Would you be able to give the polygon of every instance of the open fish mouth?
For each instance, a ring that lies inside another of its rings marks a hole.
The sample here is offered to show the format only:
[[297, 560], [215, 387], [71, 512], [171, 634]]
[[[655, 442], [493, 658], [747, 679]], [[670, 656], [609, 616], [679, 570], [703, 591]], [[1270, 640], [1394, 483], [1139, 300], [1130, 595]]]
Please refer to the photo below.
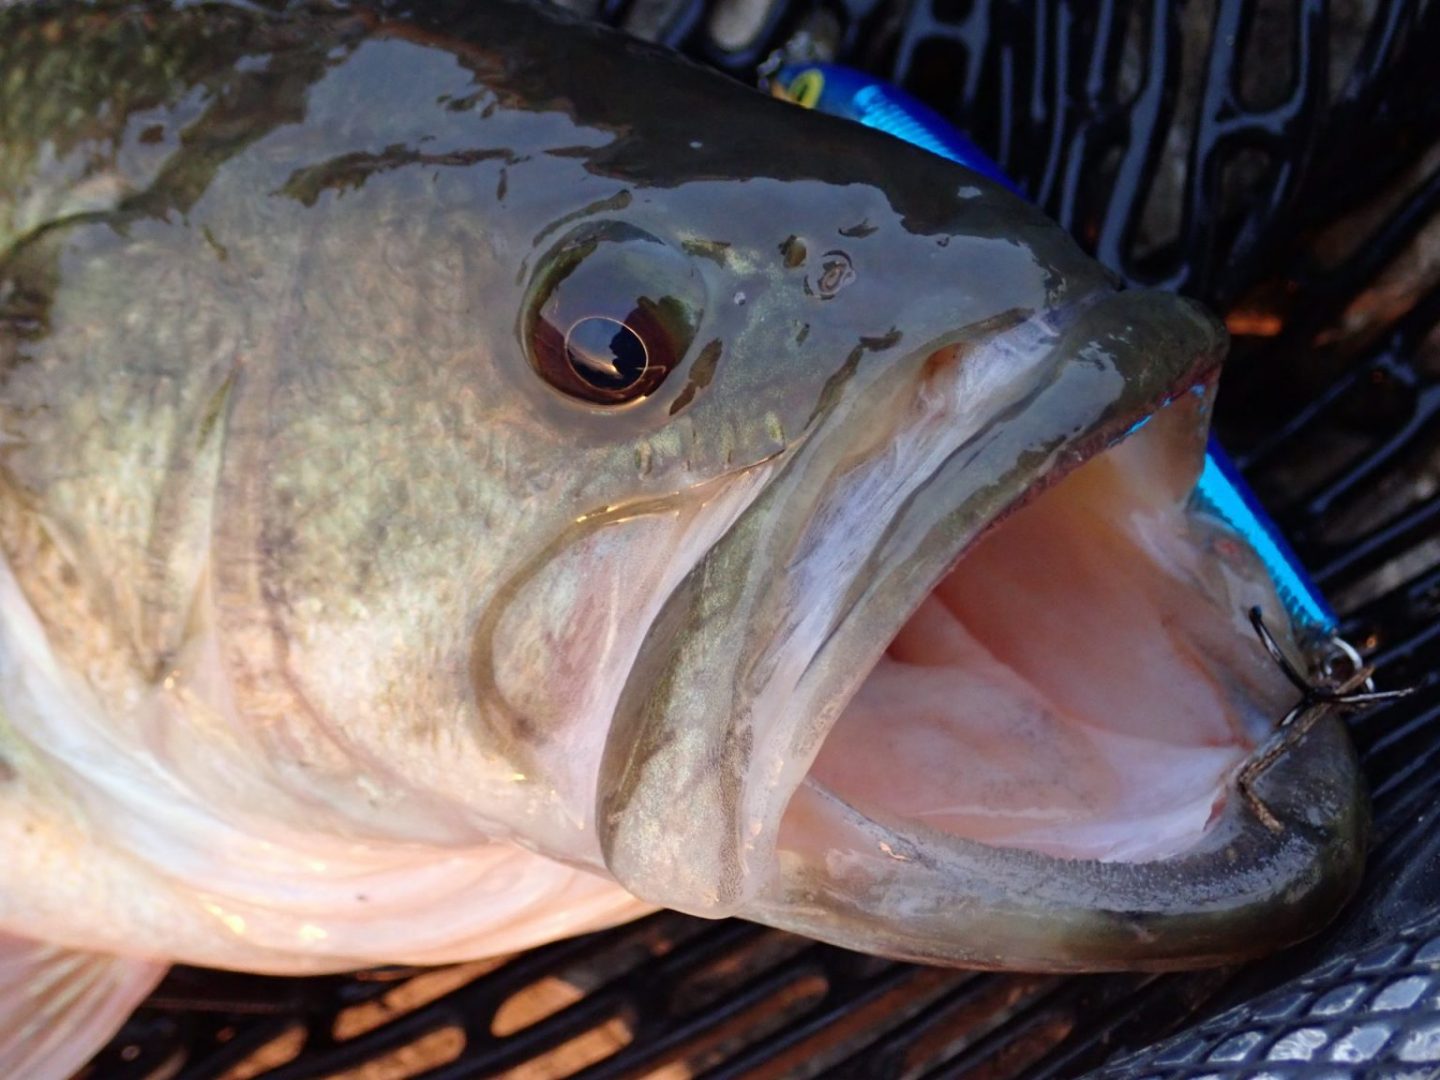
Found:
[[736, 914], [889, 955], [978, 966], [1058, 970], [1189, 966], [1238, 959], [1314, 933], [1353, 889], [1362, 861], [1365, 812], [1354, 755], [1337, 721], [1329, 717], [1256, 785], [1279, 830], [1236, 793], [1235, 776], [1293, 702], [1294, 693], [1255, 637], [1246, 612], [1259, 606], [1271, 626], [1289, 625], [1262, 568], [1241, 539], [1188, 505], [1201, 464], [1223, 334], [1208, 316], [1174, 297], [1122, 292], [1051, 318], [1019, 314], [920, 350], [863, 393], [830, 404], [824, 424], [664, 606], [622, 694], [602, 773], [601, 834], [608, 870], [641, 897], [700, 914]]

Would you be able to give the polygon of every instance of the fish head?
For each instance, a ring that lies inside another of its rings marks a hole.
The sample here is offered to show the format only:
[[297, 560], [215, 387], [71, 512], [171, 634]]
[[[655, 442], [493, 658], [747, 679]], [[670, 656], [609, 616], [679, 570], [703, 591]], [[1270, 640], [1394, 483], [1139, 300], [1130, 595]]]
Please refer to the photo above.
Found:
[[1355, 885], [1363, 852], [1364, 803], [1352, 750], [1332, 716], [1241, 793], [1239, 772], [1269, 745], [1295, 697], [1246, 618], [1257, 606], [1288, 648], [1298, 635], [1246, 541], [1197, 511], [1188, 499], [1202, 466], [1225, 330], [1197, 304], [1166, 293], [1125, 290], [1036, 208], [976, 174], [842, 121], [806, 114], [637, 43], [572, 25], [516, 39], [496, 79], [497, 117], [558, 125], [521, 149], [502, 201], [474, 216], [509, 239], [480, 246], [519, 273], [490, 272], [485, 326], [499, 428], [508, 429], [510, 510], [484, 541], [496, 551], [484, 587], [467, 595], [471, 733], [520, 779], [510, 808], [484, 783], [486, 807], [537, 849], [605, 872], [647, 901], [708, 916], [740, 915], [888, 955], [967, 965], [1057, 970], [1186, 966], [1235, 960], [1315, 932]]
[[1182, 967], [1235, 960], [1314, 933], [1355, 886], [1364, 848], [1365, 805], [1353, 752], [1334, 716], [1310, 717], [1309, 735], [1239, 787], [1244, 767], [1270, 749], [1295, 696], [1247, 618], [1256, 607], [1293, 650], [1300, 637], [1247, 541], [1193, 506], [1226, 334], [1200, 306], [1166, 293], [1123, 290], [1048, 219], [997, 184], [875, 134], [740, 95], [706, 110], [699, 80], [693, 107], [672, 87], [674, 110], [589, 160], [595, 173], [644, 184], [635, 218], [695, 262], [707, 299], [690, 366], [634, 408], [693, 447], [725, 448], [677, 490], [744, 490], [651, 605], [614, 699], [596, 786], [595, 824], [606, 870], [643, 899], [703, 915], [737, 914], [890, 955], [979, 966], [1063, 970]]

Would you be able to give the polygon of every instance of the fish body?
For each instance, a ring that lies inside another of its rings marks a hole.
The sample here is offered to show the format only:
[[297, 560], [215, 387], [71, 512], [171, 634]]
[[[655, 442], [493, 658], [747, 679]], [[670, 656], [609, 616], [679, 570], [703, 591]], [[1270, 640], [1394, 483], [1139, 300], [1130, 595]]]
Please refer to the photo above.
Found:
[[[1190, 508], [1225, 334], [1198, 306], [1168, 295], [1124, 291], [1038, 211], [985, 177], [841, 120], [804, 113], [652, 48], [533, 5], [498, 2], [382, 8], [41, 4], [0, 11], [0, 845], [7, 854], [0, 913], [0, 1072], [50, 1076], [75, 1066], [172, 960], [285, 974], [476, 958], [623, 920], [657, 905], [756, 919], [872, 951], [942, 963], [1055, 970], [1192, 966], [1256, 954], [1315, 931], [1353, 888], [1363, 851], [1364, 799], [1343, 727], [1327, 718], [1256, 784], [1279, 833], [1233, 792], [1236, 770], [1266, 739], [1294, 695], [1246, 623], [1256, 605], [1291, 649], [1294, 629], [1253, 551], [1224, 522]], [[82, 994], [24, 993], [58, 970]]]

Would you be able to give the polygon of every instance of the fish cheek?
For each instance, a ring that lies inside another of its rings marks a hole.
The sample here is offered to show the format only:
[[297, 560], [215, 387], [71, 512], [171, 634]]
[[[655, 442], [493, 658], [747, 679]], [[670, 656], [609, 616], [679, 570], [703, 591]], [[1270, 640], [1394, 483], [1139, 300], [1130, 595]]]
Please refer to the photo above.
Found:
[[602, 756], [618, 701], [659, 612], [680, 583], [743, 512], [768, 481], [769, 463], [719, 476], [675, 494], [637, 498], [580, 515], [502, 584], [473, 632], [470, 673], [481, 726], [480, 737], [528, 779], [546, 782], [583, 822], [592, 816]]
[[672, 560], [685, 554], [684, 515], [664, 511], [632, 516], [600, 515], [597, 521], [579, 521], [506, 583], [475, 631], [471, 670], [486, 743], [491, 741], [524, 774], [568, 796], [582, 796], [575, 806], [589, 806], [611, 715], [644, 634], [675, 573]]
[[614, 653], [629, 620], [634, 617], [634, 599], [652, 586], [662, 562], [636, 555], [649, 549], [662, 550], [667, 531], [661, 518], [641, 518], [603, 525], [547, 554], [531, 571], [519, 573], [502, 592], [498, 616], [482, 627], [478, 645], [488, 653], [488, 662], [480, 661], [490, 696], [512, 717], [516, 732], [539, 744], [559, 737], [570, 719], [588, 714], [606, 695], [606, 674], [624, 660]]

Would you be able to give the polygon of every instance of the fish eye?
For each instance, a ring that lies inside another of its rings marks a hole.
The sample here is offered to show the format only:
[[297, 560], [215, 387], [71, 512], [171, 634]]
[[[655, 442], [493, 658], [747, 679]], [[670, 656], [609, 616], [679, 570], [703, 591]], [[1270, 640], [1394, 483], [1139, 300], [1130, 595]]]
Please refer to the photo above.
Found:
[[572, 233], [547, 255], [535, 277], [522, 316], [521, 334], [531, 366], [554, 390], [587, 403], [610, 406], [636, 401], [654, 393], [685, 357], [692, 345], [703, 305], [703, 285], [688, 257], [655, 237], [632, 227], [612, 223]]

